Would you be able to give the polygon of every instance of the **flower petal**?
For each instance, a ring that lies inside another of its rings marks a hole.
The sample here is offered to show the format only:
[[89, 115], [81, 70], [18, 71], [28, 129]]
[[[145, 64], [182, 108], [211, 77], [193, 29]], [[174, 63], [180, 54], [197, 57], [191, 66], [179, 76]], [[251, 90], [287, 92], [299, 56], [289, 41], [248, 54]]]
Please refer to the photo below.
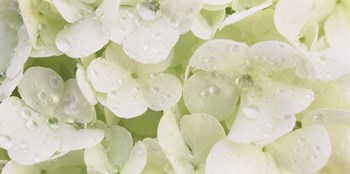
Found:
[[188, 109], [191, 113], [202, 113], [202, 112], [210, 114], [214, 116], [219, 120], [222, 120], [230, 116], [234, 111], [239, 95], [238, 89], [234, 83], [235, 80], [229, 77], [224, 77], [213, 73], [209, 74], [205, 72], [198, 72], [193, 75], [186, 82], [184, 86], [184, 90], [183, 95], [185, 104]]
[[331, 154], [331, 146], [326, 129], [322, 125], [316, 124], [295, 131], [283, 137], [267, 147], [268, 151], [272, 150], [271, 151], [279, 164], [288, 170], [292, 173], [314, 173], [321, 169], [321, 168], [325, 166]]
[[79, 21], [83, 16], [82, 11], [92, 11], [92, 8], [85, 4], [80, 1], [66, 1], [56, 0], [52, 0], [52, 2], [60, 14], [67, 22], [72, 23]]
[[96, 91], [105, 93], [114, 90], [116, 90], [122, 86], [124, 82], [130, 79], [131, 75], [120, 66], [117, 64], [113, 63], [109, 60], [99, 58], [94, 60], [89, 64], [89, 65], [87, 69], [87, 74], [90, 81], [93, 87]]
[[[257, 143], [261, 141], [267, 144], [285, 134], [293, 129], [295, 122], [295, 114], [304, 110], [314, 99], [312, 91], [305, 89], [274, 82], [269, 79], [265, 79], [260, 82], [260, 87], [257, 89], [253, 89], [241, 94], [241, 101], [240, 108], [236, 117], [234, 124], [231, 129], [229, 135], [230, 139], [236, 142], [245, 143], [250, 143], [254, 142]], [[269, 138], [270, 142], [265, 141]]]
[[33, 165], [27, 166], [29, 165], [23, 165], [19, 164], [14, 161], [9, 161], [2, 170], [2, 174], [35, 174], [41, 174], [41, 171], [37, 166]]
[[90, 104], [88, 102], [84, 97], [78, 86], [77, 82], [75, 79], [71, 79], [65, 82], [65, 88], [60, 101], [57, 106], [55, 114], [56, 117], [60, 118], [60, 120], [64, 120], [68, 122], [70, 122], [67, 120], [73, 120], [77, 122], [83, 123], [87, 123], [96, 119], [96, 115], [94, 107]]
[[148, 107], [148, 103], [145, 100], [140, 90], [140, 86], [133, 80], [131, 80], [118, 89], [119, 90], [112, 91], [107, 94], [106, 103], [107, 107], [116, 115], [119, 117], [124, 118], [132, 118], [138, 116], [142, 114], [146, 111]]
[[84, 96], [87, 101], [91, 104], [93, 105], [97, 104], [97, 101], [95, 95], [96, 95], [96, 91], [93, 88], [90, 82], [89, 82], [86, 69], [80, 64], [77, 64], [77, 68], [76, 77], [77, 83], [81, 92]]
[[4, 81], [0, 82], [1, 83], [3, 83], [0, 86], [0, 101], [1, 101], [10, 96], [15, 89], [19, 83], [23, 75], [23, 70], [20, 71], [13, 79], [8, 79], [7, 77]]
[[153, 110], [159, 111], [161, 110], [168, 109], [173, 106], [180, 100], [182, 93], [182, 88], [180, 80], [175, 76], [168, 74], [164, 74], [160, 73], [158, 74], [153, 74], [142, 77], [139, 77], [141, 78], [136, 80], [139, 82], [142, 93], [145, 98], [146, 101], [150, 104], [149, 108]]
[[227, 139], [224, 139], [215, 144], [208, 156], [206, 167], [206, 173], [217, 174], [227, 173], [244, 174], [281, 174], [275, 163], [270, 156], [263, 153], [260, 148], [254, 145], [248, 144], [241, 144], [233, 142]]
[[193, 153], [193, 158], [194, 156], [193, 162], [198, 165], [204, 167], [207, 156], [212, 148], [214, 144], [215, 144], [219, 141], [225, 137], [225, 132], [221, 125], [215, 117], [205, 114], [194, 114], [188, 115], [182, 117], [180, 124], [180, 129], [184, 139], [186, 143], [191, 149]]
[[166, 157], [165, 153], [159, 144], [155, 139], [147, 138], [146, 137], [143, 141], [144, 145], [145, 144], [147, 151], [147, 163], [144, 169], [143, 168], [143, 173], [160, 173], [169, 172], [166, 167], [170, 165], [168, 160]]
[[147, 160], [147, 152], [145, 144], [141, 142], [136, 142], [131, 152], [128, 160], [125, 164], [120, 173], [134, 174], [138, 174], [141, 173], [146, 164]]
[[53, 115], [55, 109], [60, 99], [63, 92], [64, 86], [62, 78], [54, 71], [48, 68], [38, 67], [33, 67], [28, 69], [24, 74], [18, 86], [19, 93], [26, 104], [34, 109], [39, 112], [49, 116]]
[[235, 70], [240, 68], [243, 62], [244, 57], [247, 53], [248, 48], [249, 48], [246, 44], [237, 42], [230, 40], [217, 39], [206, 42], [199, 47], [191, 57], [189, 65], [192, 67], [210, 72], [215, 71], [221, 73], [228, 74], [232, 74], [233, 71], [236, 72]]
[[106, 151], [102, 145], [101, 144], [97, 144], [96, 146], [85, 149], [84, 154], [84, 161], [87, 166], [87, 172], [92, 174], [96, 173], [107, 173], [112, 172], [112, 168], [108, 160], [107, 156]]
[[60, 140], [60, 147], [59, 151], [64, 153], [70, 151], [83, 149], [92, 147], [101, 142], [101, 141], [104, 137], [104, 133], [103, 130], [98, 129], [90, 128], [79, 130], [76, 129], [69, 125], [64, 125], [64, 124], [55, 132], [57, 136], [56, 139]]
[[346, 9], [341, 5], [337, 5], [333, 12], [331, 14], [327, 19], [325, 23], [324, 29], [326, 38], [328, 42], [331, 47], [337, 47], [348, 46], [350, 43], [350, 31], [349, 33], [350, 27], [349, 16], [347, 15], [348, 9]]
[[79, 58], [88, 56], [101, 49], [109, 40], [109, 33], [103, 30], [101, 22], [96, 19], [92, 18], [86, 18], [78, 22], [70, 25], [59, 32], [56, 38], [56, 45], [58, 49], [70, 57], [75, 58]]
[[170, 53], [172, 48], [174, 47], [179, 38], [179, 34], [177, 30], [170, 24], [168, 20], [160, 18], [152, 21], [144, 21], [141, 23], [142, 27], [138, 27], [132, 34], [128, 36], [123, 44], [123, 48], [126, 54], [133, 59], [141, 63], [146, 64], [156, 64], [166, 59]]
[[34, 130], [30, 130], [25, 128], [17, 131], [11, 136], [12, 140], [12, 147], [8, 151], [9, 157], [13, 160], [21, 164], [25, 165], [29, 165], [41, 162], [47, 160], [51, 159], [52, 155], [59, 150], [59, 141], [53, 136], [48, 128], [40, 127]]

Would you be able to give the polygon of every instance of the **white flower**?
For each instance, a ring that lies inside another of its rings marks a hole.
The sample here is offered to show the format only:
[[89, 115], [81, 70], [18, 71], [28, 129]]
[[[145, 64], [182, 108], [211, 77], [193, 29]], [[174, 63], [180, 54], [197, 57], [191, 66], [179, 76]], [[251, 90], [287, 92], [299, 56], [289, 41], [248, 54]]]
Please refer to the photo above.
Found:
[[228, 137], [215, 144], [208, 156], [206, 167], [206, 174], [220, 174], [225, 173], [246, 174], [301, 174], [314, 173], [324, 167], [328, 160], [331, 154], [331, 146], [326, 129], [322, 125], [317, 124], [302, 128], [284, 136], [272, 143], [264, 147], [260, 147], [252, 144], [244, 144], [238, 143]]
[[326, 166], [321, 170], [320, 174], [328, 174], [330, 173], [345, 174], [349, 172], [350, 168], [349, 164], [350, 160], [350, 152], [349, 145], [350, 139], [349, 133], [350, 135], [350, 130], [349, 126], [350, 120], [350, 111], [348, 110], [325, 108], [321, 109], [315, 110], [307, 114], [303, 119], [302, 123], [306, 126], [312, 126], [316, 124], [322, 124], [326, 129], [329, 135], [332, 146], [332, 154]]
[[199, 113], [190, 115], [186, 115], [181, 118], [178, 126], [174, 113], [166, 110], [158, 126], [158, 141], [160, 145], [164, 150], [172, 168], [172, 173], [182, 174], [193, 173], [205, 173], [205, 164], [207, 156], [214, 144], [225, 137], [225, 133], [219, 122], [213, 117], [207, 114], [201, 114]]
[[15, 161], [9, 161], [5, 166], [2, 171], [2, 174], [44, 174], [42, 173], [49, 174], [56, 174], [60, 173], [69, 174], [74, 174], [83, 173], [84, 170], [83, 151], [75, 151], [64, 155], [54, 160], [46, 161], [38, 164], [28, 165], [22, 165], [18, 163]]
[[238, 112], [234, 124], [231, 129], [229, 136], [238, 142], [245, 143], [258, 143], [263, 144], [268, 143], [288, 132], [291, 131], [295, 123], [295, 114], [304, 110], [314, 99], [312, 91], [298, 87], [288, 85], [281, 83], [274, 79], [274, 75], [283, 70], [291, 69], [292, 71], [302, 65], [301, 59], [298, 52], [283, 42], [272, 41], [257, 43], [249, 48], [246, 44], [227, 40], [211, 40], [200, 46], [193, 55], [188, 66], [198, 69], [199, 71], [194, 73], [184, 85], [184, 98], [185, 104], [191, 113], [202, 112], [214, 115], [220, 121], [226, 119], [233, 114], [239, 97], [240, 101]]
[[128, 56], [135, 60], [145, 64], [156, 64], [166, 59], [170, 53], [173, 47], [179, 39], [179, 35], [189, 31], [195, 18], [196, 18], [199, 13], [202, 3], [198, 0], [143, 0], [132, 3], [127, 6], [121, 6], [117, 14], [118, 18], [113, 25], [111, 40], [116, 43], [122, 44], [124, 50]]
[[12, 91], [16, 88], [23, 74], [23, 66], [29, 56], [31, 49], [31, 44], [30, 44], [27, 32], [23, 24], [22, 19], [18, 11], [18, 5], [16, 1], [6, 0], [0, 0], [0, 13], [3, 15], [0, 15], [0, 48], [1, 52], [0, 65], [0, 101], [11, 95]]
[[61, 77], [55, 72], [50, 69], [39, 67], [32, 67], [25, 72], [18, 86], [19, 92], [22, 98], [10, 97], [4, 100], [0, 105], [0, 117], [1, 121], [0, 128], [1, 139], [0, 143], [1, 147], [7, 150], [11, 159], [21, 164], [32, 164], [37, 163], [57, 157], [71, 151], [90, 147], [100, 142], [104, 135], [102, 131], [97, 129], [89, 128], [88, 123], [95, 120], [95, 112], [94, 107], [85, 100], [78, 87], [76, 80], [70, 79], [64, 83]]
[[[96, 97], [101, 103], [107, 107], [116, 115], [123, 118], [130, 118], [138, 116], [144, 113], [149, 108], [158, 111], [169, 108], [177, 103], [181, 96], [182, 89], [181, 82], [173, 75], [162, 72], [170, 66], [173, 54], [169, 55], [168, 59], [158, 64], [148, 65], [139, 63], [129, 58], [118, 45], [112, 44], [106, 49], [105, 54], [106, 59], [102, 58], [99, 58], [92, 61], [87, 68], [87, 77], [95, 91], [103, 94]], [[84, 74], [79, 74], [83, 76], [76, 78], [84, 78]], [[85, 88], [81, 90], [90, 90]]]

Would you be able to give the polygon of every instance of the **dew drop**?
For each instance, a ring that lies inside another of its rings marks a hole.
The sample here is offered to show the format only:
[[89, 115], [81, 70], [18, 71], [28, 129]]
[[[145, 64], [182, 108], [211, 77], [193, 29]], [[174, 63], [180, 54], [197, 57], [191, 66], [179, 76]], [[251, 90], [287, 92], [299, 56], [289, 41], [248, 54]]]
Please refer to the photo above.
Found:
[[71, 44], [69, 40], [62, 38], [61, 38], [57, 40], [56, 44], [57, 48], [63, 52], [67, 52], [71, 50]]
[[254, 82], [251, 76], [247, 74], [245, 74], [243, 75], [236, 80], [236, 84], [238, 87], [240, 89], [244, 91], [248, 89], [252, 86], [253, 86]]
[[159, 33], [154, 33], [153, 36], [156, 40], [160, 40], [161, 38], [161, 34]]
[[215, 96], [220, 94], [221, 91], [219, 87], [215, 85], [213, 85], [209, 87], [208, 90], [210, 94]]
[[146, 42], [142, 44], [143, 49], [145, 50], [149, 50], [150, 46], [148, 42]]
[[158, 1], [156, 0], [144, 0], [144, 1], [138, 4], [137, 6], [137, 10], [140, 16], [145, 20], [150, 21], [155, 19], [156, 17], [157, 12], [160, 8], [160, 5]]
[[26, 122], [26, 127], [28, 130], [32, 130], [36, 129], [38, 125], [37, 124], [35, 121], [31, 120], [30, 120]]
[[59, 79], [57, 77], [53, 77], [49, 80], [49, 84], [53, 87], [55, 88], [59, 87]]
[[50, 118], [48, 120], [49, 127], [53, 129], [58, 129], [59, 127], [58, 119], [54, 117]]
[[206, 65], [211, 66], [215, 63], [216, 59], [214, 56], [211, 56], [209, 57], [204, 60], [205, 64], [208, 64]]
[[95, 69], [92, 69], [89, 71], [92, 76], [96, 77], [98, 73]]
[[151, 88], [152, 92], [157, 93], [161, 90], [157, 87], [153, 87]]
[[47, 29], [47, 25], [43, 23], [41, 23], [38, 25], [38, 29], [42, 31]]
[[37, 96], [40, 100], [45, 100], [47, 96], [46, 95], [44, 92], [39, 92], [38, 91]]
[[8, 149], [12, 147], [12, 142], [10, 137], [2, 135], [0, 135], [0, 143], [3, 148]]
[[32, 114], [30, 110], [26, 109], [22, 110], [20, 114], [22, 118], [27, 120], [30, 119], [31, 115]]
[[257, 105], [253, 104], [248, 105], [246, 108], [243, 109], [243, 114], [248, 118], [252, 119], [256, 119], [260, 111]]
[[73, 122], [72, 125], [75, 129], [79, 130], [83, 130], [87, 128], [87, 124], [85, 123]]

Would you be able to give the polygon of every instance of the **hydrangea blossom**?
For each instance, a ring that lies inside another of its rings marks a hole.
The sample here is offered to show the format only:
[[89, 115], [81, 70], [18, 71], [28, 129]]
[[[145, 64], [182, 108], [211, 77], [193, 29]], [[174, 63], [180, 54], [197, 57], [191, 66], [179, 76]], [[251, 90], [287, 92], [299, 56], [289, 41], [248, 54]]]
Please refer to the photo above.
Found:
[[169, 55], [168, 59], [161, 62], [159, 64], [147, 65], [139, 63], [131, 59], [124, 53], [119, 45], [112, 44], [105, 50], [105, 58], [94, 59], [87, 67], [87, 78], [91, 83], [92, 87], [98, 92], [103, 94], [96, 97], [101, 103], [107, 107], [116, 115], [123, 118], [131, 118], [142, 114], [149, 108], [157, 111], [169, 108], [177, 103], [180, 99], [182, 86], [179, 80], [173, 75], [161, 72], [170, 66], [173, 54]]
[[90, 147], [100, 142], [104, 135], [103, 131], [92, 128], [87, 124], [95, 120], [95, 111], [92, 105], [85, 101], [83, 96], [79, 90], [76, 80], [70, 79], [64, 83], [61, 77], [55, 72], [50, 69], [39, 67], [34, 67], [27, 70], [18, 86], [22, 99], [13, 96], [6, 99], [0, 104], [1, 126], [0, 124], [1, 143], [1, 147], [7, 150], [11, 159], [21, 164], [35, 164], [46, 160], [55, 158], [71, 151]]
[[312, 91], [298, 87], [280, 83], [273, 78], [276, 73], [286, 69], [297, 68], [303, 62], [298, 52], [285, 43], [271, 41], [258, 43], [249, 48], [246, 44], [227, 40], [211, 40], [200, 46], [193, 55], [188, 66], [198, 69], [199, 71], [195, 73], [185, 82], [184, 91], [184, 97], [185, 103], [190, 112], [194, 113], [199, 112], [203, 112], [211, 114], [220, 120], [224, 120], [234, 113], [236, 103], [240, 97], [240, 103], [234, 124], [231, 130], [230, 136], [237, 141], [243, 143], [267, 143], [263, 141], [270, 141], [293, 129], [295, 122], [294, 114], [304, 110], [314, 99]]

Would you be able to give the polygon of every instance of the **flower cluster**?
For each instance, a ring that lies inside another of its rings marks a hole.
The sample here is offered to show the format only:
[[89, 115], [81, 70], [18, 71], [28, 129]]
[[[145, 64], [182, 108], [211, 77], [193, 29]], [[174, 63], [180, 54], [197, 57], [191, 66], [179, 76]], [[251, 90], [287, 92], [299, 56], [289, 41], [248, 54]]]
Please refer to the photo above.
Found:
[[350, 168], [350, 0], [0, 0], [0, 174], [213, 174], [348, 174]]

